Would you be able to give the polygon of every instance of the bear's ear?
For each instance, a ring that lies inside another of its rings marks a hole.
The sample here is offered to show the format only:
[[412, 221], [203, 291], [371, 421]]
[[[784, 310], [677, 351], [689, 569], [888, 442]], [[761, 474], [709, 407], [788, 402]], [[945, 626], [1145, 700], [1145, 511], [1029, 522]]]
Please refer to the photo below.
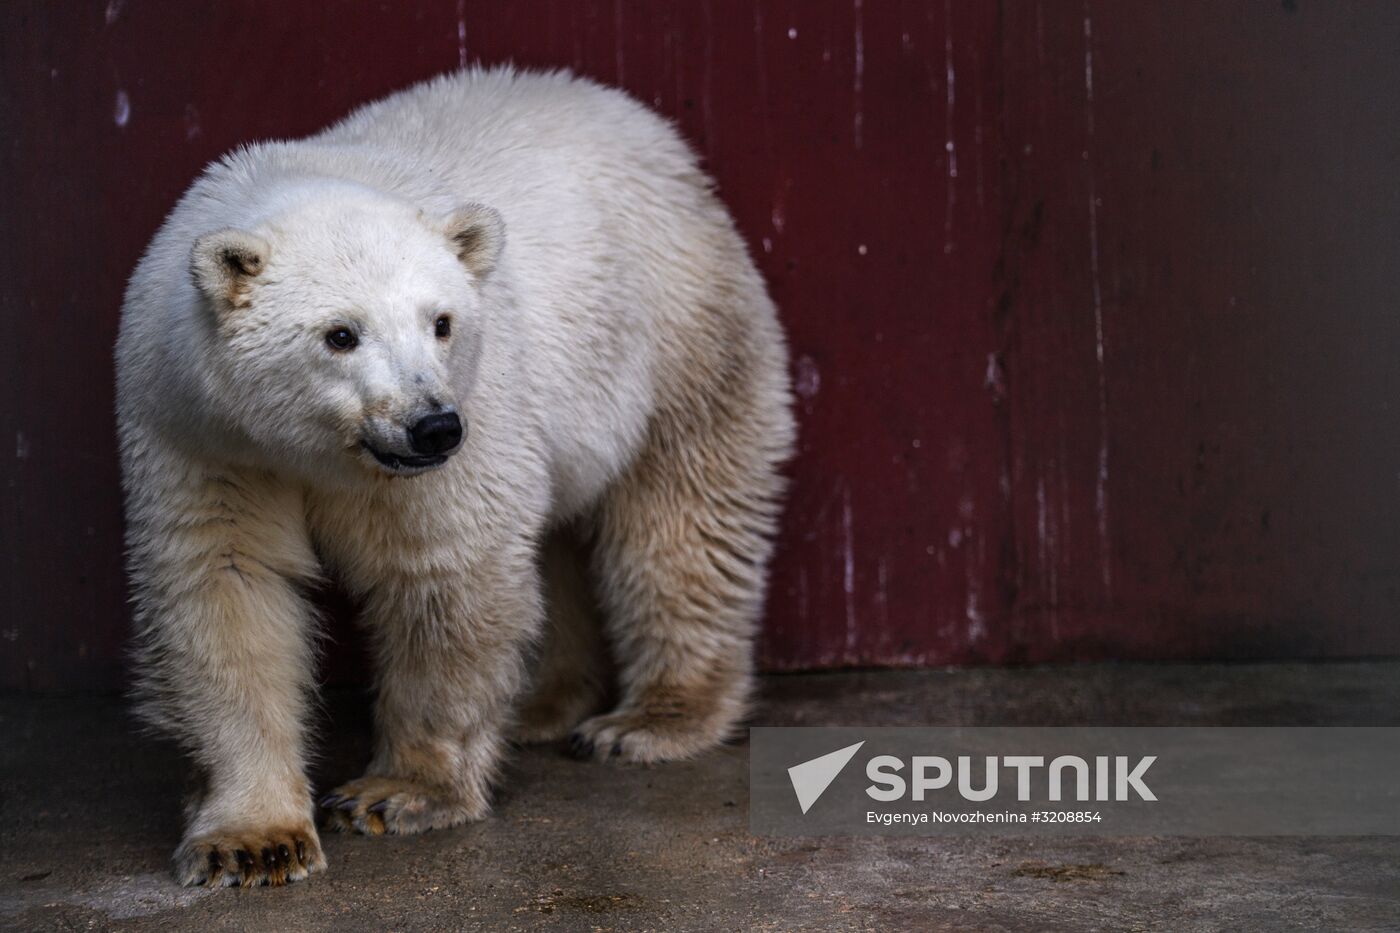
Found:
[[201, 236], [195, 241], [191, 255], [191, 268], [195, 284], [218, 306], [244, 307], [249, 305], [250, 282], [265, 269], [270, 251], [268, 243], [254, 234], [234, 229], [225, 229]]
[[441, 226], [461, 262], [478, 278], [485, 278], [495, 267], [505, 240], [505, 229], [502, 217], [494, 208], [474, 203], [457, 208], [443, 219]]

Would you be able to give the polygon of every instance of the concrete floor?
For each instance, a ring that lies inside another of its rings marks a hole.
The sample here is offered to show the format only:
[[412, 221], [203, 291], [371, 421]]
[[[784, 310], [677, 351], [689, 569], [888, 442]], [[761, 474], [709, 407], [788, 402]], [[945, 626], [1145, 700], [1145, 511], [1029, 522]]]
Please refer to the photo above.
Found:
[[[0, 696], [0, 928], [20, 930], [647, 930], [1400, 930], [1400, 838], [1132, 839], [768, 839], [747, 833], [746, 747], [734, 746], [695, 762], [639, 770], [575, 762], [551, 747], [523, 750], [514, 757], [494, 817], [478, 825], [412, 838], [326, 837], [330, 872], [289, 888], [205, 891], [175, 887], [166, 864], [177, 837], [181, 766], [171, 750], [134, 737], [119, 699], [107, 697], [35, 698]], [[1123, 666], [770, 677], [757, 723], [766, 724], [1100, 724], [1105, 725], [1400, 724], [1400, 662], [1322, 665]], [[328, 699], [318, 786], [355, 775], [368, 755], [368, 713], [363, 697], [339, 693]]]

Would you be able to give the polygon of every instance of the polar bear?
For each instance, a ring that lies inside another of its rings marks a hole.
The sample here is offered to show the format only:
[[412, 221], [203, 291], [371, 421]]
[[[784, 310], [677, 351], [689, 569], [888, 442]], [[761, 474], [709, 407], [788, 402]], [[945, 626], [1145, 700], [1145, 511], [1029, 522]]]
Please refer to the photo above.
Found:
[[[564, 739], [582, 756], [646, 763], [695, 755], [723, 740], [743, 713], [751, 687], [751, 651], [794, 428], [784, 339], [760, 275], [696, 158], [669, 124], [622, 93], [567, 74], [474, 69], [439, 78], [363, 107], [326, 131], [303, 140], [249, 145], [212, 164], [179, 201], [141, 259], [126, 292], [117, 351], [119, 429], [135, 617], [139, 712], [186, 747], [200, 777], [174, 863], [184, 884], [283, 884], [325, 867], [305, 765], [315, 634], [307, 589], [332, 574], [356, 597], [376, 660], [376, 743], [366, 773], [318, 799], [328, 827], [367, 834], [420, 832], [483, 817], [505, 739]], [[617, 684], [603, 684], [602, 642]]]

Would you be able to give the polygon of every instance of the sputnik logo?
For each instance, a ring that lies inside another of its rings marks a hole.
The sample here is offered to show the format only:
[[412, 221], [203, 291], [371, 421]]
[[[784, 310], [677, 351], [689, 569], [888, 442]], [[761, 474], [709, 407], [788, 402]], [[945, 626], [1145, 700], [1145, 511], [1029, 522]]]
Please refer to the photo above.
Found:
[[816, 802], [863, 745], [862, 741], [788, 768], [788, 772], [803, 815]]

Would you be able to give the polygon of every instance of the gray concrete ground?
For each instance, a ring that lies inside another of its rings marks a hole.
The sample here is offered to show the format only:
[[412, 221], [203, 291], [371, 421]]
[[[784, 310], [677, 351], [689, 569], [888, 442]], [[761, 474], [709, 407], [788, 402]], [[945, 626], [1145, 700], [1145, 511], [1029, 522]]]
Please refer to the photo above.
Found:
[[[578, 763], [552, 747], [523, 750], [513, 757], [494, 817], [478, 825], [412, 838], [327, 837], [330, 872], [289, 888], [205, 891], [175, 887], [166, 862], [177, 837], [180, 764], [173, 751], [134, 736], [120, 700], [110, 697], [0, 697], [0, 928], [20, 930], [901, 930], [1400, 930], [1400, 838], [1006, 839], [753, 838], [747, 831], [746, 747], [738, 744], [698, 761], [644, 769]], [[1320, 665], [1118, 666], [769, 677], [758, 724], [1400, 725], [1400, 663], [1337, 663]], [[368, 713], [364, 697], [342, 692], [328, 698], [318, 786], [355, 775], [368, 756]]]

